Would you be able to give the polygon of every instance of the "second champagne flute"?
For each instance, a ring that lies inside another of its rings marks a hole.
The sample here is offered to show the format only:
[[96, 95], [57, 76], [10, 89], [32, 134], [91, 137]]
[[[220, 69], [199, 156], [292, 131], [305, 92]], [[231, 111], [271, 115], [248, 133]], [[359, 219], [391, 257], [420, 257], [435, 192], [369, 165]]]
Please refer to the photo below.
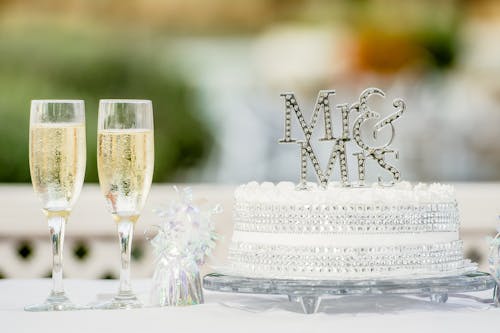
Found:
[[130, 276], [130, 265], [131, 249], [134, 226], [138, 219], [147, 197], [151, 186], [154, 166], [154, 145], [152, 103], [148, 100], [101, 100], [99, 105], [98, 126], [98, 171], [100, 187], [106, 201], [107, 207], [117, 225], [121, 252], [121, 261], [120, 282], [118, 294], [109, 302], [95, 306], [101, 309], [125, 309], [143, 307], [131, 289]]

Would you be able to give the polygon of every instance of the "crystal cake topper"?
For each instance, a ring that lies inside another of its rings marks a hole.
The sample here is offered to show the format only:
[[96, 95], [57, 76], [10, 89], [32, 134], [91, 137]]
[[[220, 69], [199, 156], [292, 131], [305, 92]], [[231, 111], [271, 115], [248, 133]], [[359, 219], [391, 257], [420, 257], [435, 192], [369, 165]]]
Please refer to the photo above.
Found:
[[[384, 182], [378, 177], [379, 184], [385, 186], [391, 186], [400, 180], [400, 172], [393, 166], [386, 162], [385, 157], [392, 154], [397, 160], [398, 152], [388, 148], [395, 136], [395, 129], [393, 122], [402, 116], [406, 108], [405, 102], [401, 99], [394, 99], [393, 106], [397, 109], [393, 113], [375, 123], [370, 133], [376, 140], [379, 132], [386, 128], [390, 128], [391, 137], [384, 145], [372, 146], [363, 139], [363, 132], [367, 130], [363, 126], [366, 121], [371, 121], [381, 118], [380, 114], [368, 107], [368, 100], [373, 95], [385, 97], [384, 91], [377, 88], [368, 88], [362, 92], [357, 102], [350, 104], [346, 103], [336, 105], [335, 109], [340, 112], [342, 134], [338, 137], [333, 136], [332, 115], [332, 109], [330, 105], [330, 97], [335, 94], [335, 90], [321, 90], [318, 94], [310, 122], [306, 121], [295, 96], [293, 92], [281, 93], [285, 100], [284, 136], [278, 143], [294, 143], [300, 145], [300, 159], [301, 167], [299, 189], [307, 189], [307, 176], [308, 160], [311, 162], [319, 185], [325, 188], [329, 182], [337, 160], [339, 160], [340, 174], [340, 181], [343, 186], [365, 186], [366, 160], [371, 159], [392, 175], [392, 181]], [[332, 143], [330, 152], [325, 171], [321, 167], [318, 157], [313, 148], [311, 143], [313, 132], [316, 127], [321, 112], [323, 111], [324, 135], [319, 141], [328, 141]], [[346, 143], [352, 139], [361, 150], [352, 154], [357, 157], [358, 173], [358, 181], [354, 183], [349, 182]], [[294, 113], [304, 135], [303, 141], [292, 138], [292, 113]], [[350, 132], [349, 119], [351, 111], [355, 111], [359, 114], [355, 120], [352, 130], [352, 138]]]

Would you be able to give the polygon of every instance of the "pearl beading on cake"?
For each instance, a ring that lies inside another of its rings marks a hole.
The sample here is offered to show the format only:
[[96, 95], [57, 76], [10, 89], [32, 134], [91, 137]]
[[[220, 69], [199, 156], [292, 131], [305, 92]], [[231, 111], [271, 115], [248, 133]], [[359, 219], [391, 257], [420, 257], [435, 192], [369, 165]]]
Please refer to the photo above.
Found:
[[460, 240], [450, 242], [416, 245], [383, 246], [361, 247], [350, 247], [320, 246], [302, 246], [272, 245], [256, 243], [242, 242], [233, 242], [230, 249], [231, 251], [244, 252], [261, 255], [265, 254], [300, 255], [313, 255], [324, 254], [333, 255], [342, 254], [343, 256], [348, 255], [358, 257], [370, 255], [383, 256], [397, 254], [404, 252], [411, 255], [420, 254], [424, 257], [430, 256], [434, 254], [441, 254], [444, 256], [448, 255], [452, 252], [462, 251], [463, 242]]
[[236, 265], [233, 262], [232, 266], [219, 270], [226, 274], [253, 277], [261, 277], [266, 278], [273, 277], [277, 278], [294, 279], [308, 278], [317, 279], [351, 279], [382, 278], [412, 278], [418, 276], [419, 278], [453, 276], [467, 273], [475, 270], [477, 267], [468, 260], [460, 260], [446, 263], [423, 266], [411, 265], [401, 266], [391, 265], [387, 266], [345, 267], [341, 268], [337, 267], [328, 267], [298, 266], [292, 265], [288, 266], [264, 265], [259, 265], [243, 263]]
[[252, 182], [238, 187], [235, 193], [234, 218], [234, 231], [225, 273], [256, 277], [305, 278], [321, 279], [326, 278], [344, 279], [440, 276], [455, 275], [474, 270], [476, 266], [463, 258], [462, 243], [458, 238], [459, 215], [453, 187], [439, 184], [421, 184], [413, 185], [407, 182], [401, 182], [389, 188], [374, 185], [370, 187], [346, 188], [339, 183], [330, 183], [326, 189], [307, 183], [308, 191], [297, 191], [292, 183], [283, 182], [278, 184]]
[[459, 216], [456, 202], [393, 206], [381, 205], [298, 205], [272, 204], [237, 202], [234, 207], [235, 231], [279, 233], [399, 233], [447, 232], [459, 230]]
[[463, 258], [461, 240], [438, 244], [430, 244], [410, 246], [391, 246], [363, 247], [359, 248], [345, 247], [286, 246], [243, 243], [233, 243], [230, 249], [229, 258], [233, 271], [253, 276], [265, 275], [284, 276], [310, 276], [333, 277], [338, 276], [359, 278], [364, 274], [371, 275], [375, 274], [384, 276], [397, 275], [403, 275], [410, 272], [424, 272], [429, 275], [438, 275], [453, 272], [470, 270], [475, 266]]

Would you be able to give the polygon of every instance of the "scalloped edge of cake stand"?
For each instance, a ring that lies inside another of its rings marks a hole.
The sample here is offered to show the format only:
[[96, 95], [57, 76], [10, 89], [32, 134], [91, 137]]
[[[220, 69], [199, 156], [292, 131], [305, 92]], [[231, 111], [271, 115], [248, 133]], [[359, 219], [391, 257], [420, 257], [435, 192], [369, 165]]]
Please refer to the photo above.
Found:
[[289, 302], [298, 302], [305, 314], [312, 314], [318, 311], [322, 299], [326, 296], [346, 296], [397, 295], [412, 295], [428, 297], [431, 302], [440, 303], [445, 303], [449, 296], [455, 296], [463, 293], [481, 291], [493, 289], [493, 297], [489, 299], [472, 298], [480, 302], [493, 304], [498, 307], [500, 303], [500, 292], [499, 287], [491, 275], [480, 271], [445, 277], [427, 277], [419, 279], [404, 280], [400, 279], [366, 280], [317, 280], [266, 278], [256, 278], [213, 273], [203, 276], [203, 287], [208, 290], [223, 292], [280, 295], [287, 295]]

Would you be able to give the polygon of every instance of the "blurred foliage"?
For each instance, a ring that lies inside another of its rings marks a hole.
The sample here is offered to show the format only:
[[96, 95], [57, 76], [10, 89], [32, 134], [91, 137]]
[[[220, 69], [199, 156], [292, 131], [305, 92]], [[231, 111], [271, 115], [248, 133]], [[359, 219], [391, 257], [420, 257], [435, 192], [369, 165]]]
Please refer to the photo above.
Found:
[[385, 1], [359, 1], [351, 3], [350, 14], [354, 18], [352, 27], [357, 33], [357, 63], [361, 71], [372, 71], [384, 73], [396, 73], [403, 69], [446, 70], [453, 66], [460, 48], [458, 42], [460, 26], [463, 18], [464, 3], [456, 1], [445, 1], [431, 2], [427, 1], [411, 2], [403, 2], [392, 0]]
[[54, 98], [72, 98], [85, 99], [87, 112], [87, 164], [86, 181], [97, 181], [96, 160], [96, 127], [98, 98], [147, 98], [153, 101], [155, 112], [156, 142], [155, 181], [181, 180], [186, 170], [201, 163], [209, 154], [214, 142], [212, 134], [200, 117], [202, 112], [194, 89], [187, 84], [184, 78], [185, 73], [178, 73], [168, 58], [168, 36], [185, 37], [230, 35], [240, 37], [251, 34], [257, 36], [282, 25], [324, 26], [345, 39], [338, 46], [346, 50], [345, 73], [354, 80], [361, 72], [395, 76], [402, 71], [418, 73], [431, 73], [444, 72], [454, 66], [460, 51], [459, 34], [463, 16], [473, 2], [460, 0], [435, 1], [365, 0], [257, 0], [249, 1], [211, 0], [131, 0], [126, 2], [115, 0], [0, 0], [0, 130], [2, 134], [0, 142], [0, 182], [14, 182], [29, 181], [28, 152], [28, 131], [29, 101], [33, 99]]
[[154, 41], [121, 34], [102, 36], [103, 32], [95, 33], [61, 27], [34, 24], [34, 25], [10, 27], [4, 26], [0, 27], [0, 134], [0, 182], [30, 182], [28, 155], [30, 99], [84, 99], [86, 103], [87, 159], [86, 182], [97, 182], [96, 153], [97, 108], [99, 98], [128, 98], [149, 99], [153, 100], [155, 127], [155, 181], [173, 180], [180, 171], [197, 165], [208, 155], [212, 140], [211, 134], [199, 116], [200, 112], [193, 91], [172, 68], [168, 68], [165, 61], [166, 53]]

